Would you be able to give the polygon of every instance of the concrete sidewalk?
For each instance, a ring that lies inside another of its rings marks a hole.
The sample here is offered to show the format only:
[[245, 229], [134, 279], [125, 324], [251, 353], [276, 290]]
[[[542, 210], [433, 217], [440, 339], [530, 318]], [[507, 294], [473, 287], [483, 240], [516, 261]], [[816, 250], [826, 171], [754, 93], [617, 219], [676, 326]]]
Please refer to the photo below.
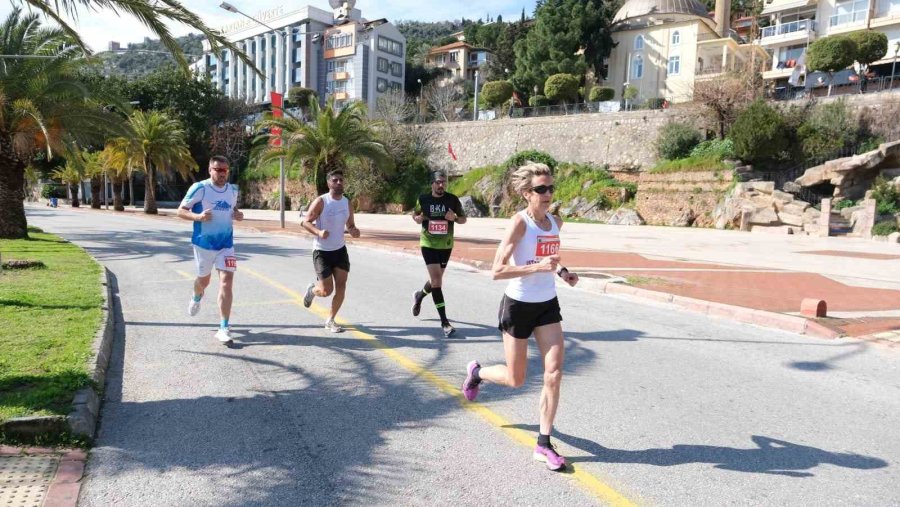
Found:
[[[900, 246], [856, 238], [822, 238], [706, 229], [569, 223], [562, 230], [563, 263], [587, 278], [602, 281], [623, 279], [633, 286], [664, 294], [782, 314], [798, 315], [804, 297], [827, 301], [829, 318], [817, 320], [820, 324], [848, 336], [875, 336], [891, 343], [900, 343], [900, 261]], [[474, 218], [456, 228], [455, 259], [488, 268], [509, 219]], [[414, 252], [418, 250], [418, 228], [409, 215], [356, 214], [356, 220], [363, 236], [355, 242]], [[286, 213], [286, 229], [281, 230], [277, 210], [244, 210], [245, 220], [240, 226], [271, 233], [305, 234], [299, 227], [299, 212]], [[159, 210], [164, 215], [171, 215], [175, 210]]]

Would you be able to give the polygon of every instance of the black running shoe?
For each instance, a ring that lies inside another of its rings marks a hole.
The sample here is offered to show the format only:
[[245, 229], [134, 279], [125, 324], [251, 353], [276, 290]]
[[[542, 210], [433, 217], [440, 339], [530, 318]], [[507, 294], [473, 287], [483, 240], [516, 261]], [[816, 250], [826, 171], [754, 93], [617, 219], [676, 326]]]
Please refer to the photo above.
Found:
[[412, 312], [413, 316], [418, 316], [420, 313], [422, 300], [424, 299], [424, 294], [420, 291], [416, 291], [414, 294], [414, 302], [412, 308]]

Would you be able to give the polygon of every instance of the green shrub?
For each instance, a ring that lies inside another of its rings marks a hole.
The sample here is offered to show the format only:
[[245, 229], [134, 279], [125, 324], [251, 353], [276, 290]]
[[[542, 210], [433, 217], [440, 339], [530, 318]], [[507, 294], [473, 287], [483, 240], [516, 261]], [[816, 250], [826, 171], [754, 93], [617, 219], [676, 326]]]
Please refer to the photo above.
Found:
[[614, 99], [615, 93], [614, 89], [609, 87], [595, 87], [591, 89], [589, 96], [589, 101], [594, 102], [609, 101]]
[[816, 160], [827, 158], [840, 153], [843, 149], [852, 145], [859, 136], [859, 123], [852, 116], [843, 100], [841, 100], [816, 106], [809, 116], [798, 129], [797, 133], [802, 145], [803, 153], [807, 159]]
[[832, 209], [836, 211], [840, 211], [840, 210], [853, 207], [857, 205], [857, 202], [851, 199], [842, 199], [833, 204]]
[[657, 150], [659, 155], [662, 159], [673, 160], [687, 157], [696, 146], [700, 143], [701, 139], [700, 133], [692, 127], [685, 124], [675, 122], [671, 122], [662, 127], [657, 142]]
[[786, 149], [788, 138], [783, 119], [780, 113], [759, 99], [739, 114], [729, 133], [729, 138], [733, 140], [736, 157], [748, 162], [763, 162], [777, 160]]
[[555, 181], [556, 191], [553, 199], [563, 203], [567, 203], [578, 197], [591, 201], [598, 201], [601, 207], [606, 209], [623, 205], [619, 196], [622, 188], [627, 189], [629, 194], [633, 196], [636, 192], [636, 186], [631, 183], [618, 182], [603, 168], [587, 164], [563, 163], [558, 166]]
[[414, 207], [417, 199], [429, 186], [428, 180], [429, 168], [424, 159], [412, 156], [397, 162], [396, 171], [392, 176], [386, 179], [386, 183], [383, 190], [376, 200], [380, 202], [402, 204], [405, 210]]
[[472, 196], [478, 200], [483, 200], [483, 196], [479, 195], [474, 189], [475, 185], [485, 177], [490, 175], [493, 181], [496, 181], [499, 187], [507, 168], [502, 165], [491, 165], [471, 169], [458, 178], [454, 178], [450, 183], [447, 190], [457, 196], [462, 196], [467, 195]]
[[725, 140], [716, 139], [704, 141], [694, 147], [690, 154], [690, 158], [713, 158], [719, 160], [729, 159], [735, 157], [734, 150], [734, 145], [730, 138]]
[[892, 233], [896, 232], [900, 232], [900, 226], [899, 228], [895, 220], [887, 220], [876, 223], [873, 227], [872, 232], [873, 236], [886, 236]]
[[862, 139], [858, 146], [857, 150], [857, 154], [862, 154], [879, 148], [880, 144], [884, 143], [885, 139], [880, 136], [876, 136], [872, 137], [866, 137]]
[[549, 101], [546, 96], [542, 95], [535, 95], [529, 98], [529, 106], [534, 107], [543, 107], [549, 105]]
[[876, 208], [878, 213], [884, 215], [897, 213], [900, 209], [900, 190], [884, 177], [879, 175], [874, 182], [872, 189], [872, 196], [876, 201]]
[[559, 163], [549, 154], [536, 150], [526, 150], [517, 153], [505, 161], [502, 165], [508, 169], [517, 168], [523, 165], [528, 161], [546, 164], [553, 172], [555, 170]]
[[862, 65], [867, 66], [872, 63], [881, 59], [887, 54], [888, 46], [888, 39], [886, 34], [882, 32], [866, 30], [860, 30], [847, 35], [848, 38], [852, 40], [856, 48], [854, 59]]
[[639, 89], [633, 85], [627, 85], [623, 93], [623, 98], [626, 100], [632, 100], [637, 97], [639, 93]]
[[41, 189], [41, 198], [48, 199], [54, 197], [60, 199], [64, 199], [67, 197], [67, 193], [65, 185], [49, 184], [44, 184]]
[[481, 90], [481, 97], [485, 105], [489, 107], [497, 107], [509, 101], [513, 93], [513, 86], [507, 81], [491, 81], [486, 83], [485, 83]]
[[686, 172], [709, 171], [723, 171], [728, 169], [727, 165], [723, 163], [721, 158], [714, 156], [699, 157], [689, 156], [691, 157], [674, 160], [664, 160], [657, 163], [650, 171], [652, 173], [665, 173]]
[[579, 79], [571, 74], [561, 73], [549, 76], [546, 81], [544, 87], [544, 94], [550, 101], [557, 102], [573, 102], [577, 101], [579, 84]]

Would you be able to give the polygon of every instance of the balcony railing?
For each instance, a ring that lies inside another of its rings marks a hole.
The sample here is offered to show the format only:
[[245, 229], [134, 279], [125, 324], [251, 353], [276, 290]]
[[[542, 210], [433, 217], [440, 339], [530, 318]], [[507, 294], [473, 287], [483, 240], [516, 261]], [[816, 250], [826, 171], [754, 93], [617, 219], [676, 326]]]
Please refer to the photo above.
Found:
[[806, 19], [767, 27], [764, 28], [762, 32], [762, 38], [775, 37], [800, 32], [810, 32], [815, 33], [816, 28], [816, 24], [815, 20]]
[[866, 18], [866, 11], [857, 11], [849, 13], [832, 15], [829, 19], [829, 27], [834, 27], [849, 24], [863, 23]]

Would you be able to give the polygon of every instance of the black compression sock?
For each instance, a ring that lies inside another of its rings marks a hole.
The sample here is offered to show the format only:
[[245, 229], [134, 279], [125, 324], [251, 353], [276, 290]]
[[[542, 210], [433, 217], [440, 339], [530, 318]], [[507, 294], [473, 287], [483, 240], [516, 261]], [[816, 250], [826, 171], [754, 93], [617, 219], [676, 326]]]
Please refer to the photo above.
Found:
[[441, 288], [432, 288], [432, 294], [435, 305], [440, 317], [442, 325], [449, 323], [446, 316], [445, 305], [443, 294]]
[[430, 281], [427, 281], [422, 290], [423, 295], [427, 295], [432, 292], [432, 287]]
[[546, 435], [542, 434], [539, 433], [539, 435], [537, 441], [537, 445], [540, 446], [544, 447], [548, 447], [551, 445], [550, 440], [550, 435]]

